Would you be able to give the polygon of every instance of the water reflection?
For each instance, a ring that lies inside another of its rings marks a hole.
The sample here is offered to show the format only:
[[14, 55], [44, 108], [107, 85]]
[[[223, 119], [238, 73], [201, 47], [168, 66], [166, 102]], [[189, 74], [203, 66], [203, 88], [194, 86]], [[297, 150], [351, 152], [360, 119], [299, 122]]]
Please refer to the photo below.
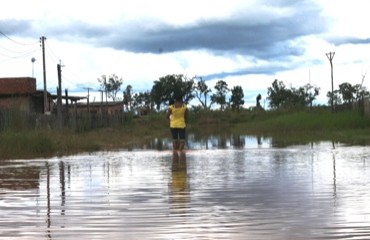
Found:
[[[286, 140], [283, 138], [276, 138], [267, 136], [257, 135], [244, 135], [236, 133], [227, 133], [215, 135], [199, 135], [191, 133], [187, 135], [186, 143], [187, 149], [204, 149], [208, 150], [213, 149], [228, 149], [259, 148], [287, 148], [292, 146], [303, 145], [309, 145], [313, 146], [320, 143], [322, 141], [295, 140], [293, 141], [288, 139]], [[168, 150], [172, 149], [172, 140], [168, 138], [154, 138], [140, 144], [133, 145], [129, 147], [129, 150], [133, 150], [144, 149], [148, 150], [153, 149], [162, 151], [163, 150]], [[333, 144], [333, 148], [335, 148], [335, 143], [340, 145], [344, 143], [340, 143], [330, 142]], [[366, 142], [360, 145], [366, 146]], [[352, 145], [352, 143], [347, 143], [345, 144]]]
[[187, 171], [186, 152], [177, 153], [175, 150], [172, 154], [171, 180], [170, 199], [171, 208], [174, 210], [173, 213], [180, 214], [186, 214], [187, 203], [189, 202], [189, 190], [187, 178]]
[[183, 239], [264, 239], [272, 240], [293, 239], [370, 239], [370, 181], [369, 174], [370, 148], [355, 146], [350, 147], [328, 142], [293, 146], [285, 149], [275, 148], [260, 147], [256, 138], [254, 143], [245, 137], [241, 142], [242, 148], [206, 150], [202, 149], [190, 150], [183, 154], [175, 154], [171, 151], [136, 151], [108, 152], [49, 159], [0, 161], [0, 208], [2, 215], [0, 222], [1, 237], [8, 239]]
[[[21, 164], [17, 165], [16, 168], [9, 168], [7, 161], [0, 161], [0, 179], [1, 177], [0, 185], [0, 189], [19, 190], [30, 190], [39, 188], [39, 182], [38, 180], [41, 168], [37, 166], [24, 166]], [[5, 192], [0, 191], [0, 195]]]
[[[238, 134], [232, 133], [234, 134], [223, 134], [217, 135], [201, 136], [190, 134], [187, 137], [186, 145], [188, 149], [237, 149], [254, 147], [258, 147], [260, 148], [265, 147], [270, 148], [273, 144], [277, 146], [276, 142], [273, 142], [272, 138], [268, 138], [261, 136], [249, 136]], [[133, 149], [148, 149], [165, 150], [169, 150], [172, 148], [172, 144], [171, 139], [163, 139], [155, 138], [148, 143], [138, 146], [134, 146]], [[281, 144], [280, 147], [284, 147]]]

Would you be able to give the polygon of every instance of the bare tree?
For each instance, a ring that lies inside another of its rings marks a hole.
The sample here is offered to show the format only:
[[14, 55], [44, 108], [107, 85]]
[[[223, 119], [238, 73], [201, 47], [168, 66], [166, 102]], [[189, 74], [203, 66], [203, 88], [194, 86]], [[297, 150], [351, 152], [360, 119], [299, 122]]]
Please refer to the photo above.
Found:
[[99, 77], [98, 80], [101, 85], [102, 90], [104, 90], [106, 94], [107, 95], [115, 101], [116, 101], [117, 94], [123, 82], [122, 77], [120, 78], [114, 74], [111, 74], [107, 80], [107, 75], [102, 75], [100, 79]]

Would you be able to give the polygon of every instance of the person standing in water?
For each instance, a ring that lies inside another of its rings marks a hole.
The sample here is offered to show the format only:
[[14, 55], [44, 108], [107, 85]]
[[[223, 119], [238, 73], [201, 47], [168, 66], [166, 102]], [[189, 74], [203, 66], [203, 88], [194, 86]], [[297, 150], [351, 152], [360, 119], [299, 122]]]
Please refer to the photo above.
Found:
[[175, 96], [174, 101], [174, 103], [170, 105], [166, 113], [167, 115], [167, 119], [169, 119], [170, 123], [170, 129], [172, 137], [173, 145], [173, 150], [183, 152], [185, 145], [186, 127], [186, 123], [188, 115], [188, 110], [186, 104], [183, 103], [183, 100], [181, 96]]

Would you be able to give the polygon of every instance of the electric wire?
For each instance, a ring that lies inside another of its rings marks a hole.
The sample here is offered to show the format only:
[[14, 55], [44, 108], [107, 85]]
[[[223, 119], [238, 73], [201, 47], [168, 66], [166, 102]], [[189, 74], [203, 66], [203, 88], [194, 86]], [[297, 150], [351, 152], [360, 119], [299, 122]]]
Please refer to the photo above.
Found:
[[[0, 62], [5, 62], [10, 61], [16, 59], [28, 57], [33, 54], [39, 50], [38, 42], [28, 43], [22, 43], [11, 38], [7, 35], [0, 31], [0, 35], [4, 36], [6, 38], [5, 39], [9, 40], [11, 45], [6, 45], [5, 47], [6, 42], [3, 41], [1, 45], [0, 46], [0, 56], [3, 56], [4, 58], [0, 60]], [[27, 46], [26, 50], [23, 46]], [[21, 45], [21, 49], [20, 47], [19, 45]], [[31, 48], [28, 46], [32, 46]]]
[[[28, 57], [34, 56], [36, 52], [41, 54], [40, 40], [30, 43], [25, 43], [17, 41], [10, 37], [6, 34], [0, 31], [0, 35], [4, 36], [8, 40], [10, 41], [10, 44], [14, 44], [12, 46], [4, 45], [0, 44], [0, 63]], [[47, 41], [44, 41], [45, 50], [47, 62], [52, 62], [52, 64], [61, 64], [61, 60], [55, 52]], [[75, 78], [79, 74], [71, 73], [70, 69], [64, 69], [62, 76], [63, 81], [69, 85], [75, 85], [71, 79]], [[32, 46], [36, 45], [35, 47], [24, 49], [20, 49], [20, 46]]]
[[[61, 64], [61, 60], [56, 53], [56, 51], [54, 51], [48, 42], [45, 42], [45, 50], [48, 61], [49, 60], [55, 64]], [[72, 79], [76, 79], [76, 77], [78, 74], [71, 72], [71, 70], [70, 68], [66, 68], [62, 70], [62, 75], [61, 75], [63, 82], [69, 84], [67, 85], [75, 86], [75, 81], [71, 80]]]
[[0, 30], [0, 35], [2, 35], [6, 38], [14, 43], [21, 45], [33, 45], [38, 43], [38, 41], [30, 43], [22, 43], [11, 38], [7, 35], [1, 31]]
[[35, 55], [35, 53], [40, 51], [40, 49], [38, 48], [34, 48], [26, 51], [20, 52], [16, 55], [11, 55], [5, 54], [1, 52], [0, 51], [0, 55], [5, 57], [5, 59], [1, 59], [0, 62], [5, 62], [17, 59], [29, 57]]

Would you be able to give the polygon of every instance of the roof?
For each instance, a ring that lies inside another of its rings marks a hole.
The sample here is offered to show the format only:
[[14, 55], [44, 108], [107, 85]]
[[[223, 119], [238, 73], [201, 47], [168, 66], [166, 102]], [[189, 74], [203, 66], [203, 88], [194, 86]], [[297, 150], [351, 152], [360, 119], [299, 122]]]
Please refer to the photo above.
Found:
[[19, 94], [31, 94], [36, 92], [36, 80], [35, 78], [27, 77], [11, 77], [7, 78], [0, 78], [0, 94], [10, 95]]
[[[67, 96], [62, 96], [62, 99], [65, 99], [70, 100], [75, 102], [79, 101], [83, 99], [87, 99], [87, 97], [77, 96], [71, 96], [65, 97]], [[52, 93], [51, 98], [54, 100], [58, 98], [58, 96], [57, 95], [53, 94]]]

